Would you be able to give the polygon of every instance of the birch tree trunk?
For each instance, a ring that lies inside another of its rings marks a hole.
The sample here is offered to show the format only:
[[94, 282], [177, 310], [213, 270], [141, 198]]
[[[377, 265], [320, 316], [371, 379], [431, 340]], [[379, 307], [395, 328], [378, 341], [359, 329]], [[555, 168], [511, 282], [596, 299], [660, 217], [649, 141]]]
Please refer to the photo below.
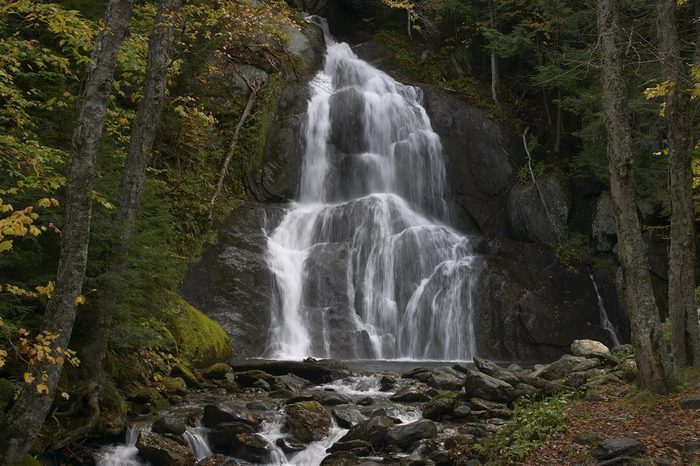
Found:
[[[92, 190], [95, 171], [96, 154], [102, 133], [113, 83], [113, 77], [118, 51], [127, 33], [134, 0], [110, 0], [105, 15], [105, 26], [98, 36], [88, 71], [83, 100], [73, 133], [66, 183], [65, 215], [61, 236], [61, 248], [54, 294], [48, 305], [42, 320], [42, 328], [58, 336], [53, 347], [67, 348], [70, 339], [76, 315], [76, 298], [81, 294], [87, 261], [92, 207]], [[13, 465], [29, 451], [50, 409], [63, 366], [41, 363], [32, 368], [37, 376], [44, 372], [47, 376], [48, 394], [40, 394], [31, 386], [25, 387], [5, 418], [0, 430], [0, 464]]]
[[669, 315], [671, 326], [671, 347], [674, 364], [677, 368], [700, 364], [700, 338], [694, 294], [695, 278], [695, 235], [692, 193], [692, 153], [694, 145], [690, 97], [686, 89], [684, 66], [681, 58], [676, 19], [676, 0], [657, 0], [657, 30], [659, 41], [659, 56], [663, 73], [663, 79], [671, 84], [672, 90], [666, 94], [665, 114], [669, 155], [668, 162], [668, 178], [671, 207], [671, 222], [669, 256]]
[[664, 393], [669, 389], [671, 374], [668, 351], [663, 340], [657, 305], [654, 299], [648, 265], [645, 255], [635, 203], [633, 161], [630, 143], [630, 130], [629, 113], [622, 71], [621, 55], [616, 42], [618, 27], [616, 0], [598, 0], [598, 30], [601, 47], [602, 69], [602, 94], [605, 126], [607, 131], [609, 172], [614, 221], [618, 239], [619, 256], [623, 273], [624, 298], [631, 326], [632, 339], [639, 375], [639, 383], [642, 388]]

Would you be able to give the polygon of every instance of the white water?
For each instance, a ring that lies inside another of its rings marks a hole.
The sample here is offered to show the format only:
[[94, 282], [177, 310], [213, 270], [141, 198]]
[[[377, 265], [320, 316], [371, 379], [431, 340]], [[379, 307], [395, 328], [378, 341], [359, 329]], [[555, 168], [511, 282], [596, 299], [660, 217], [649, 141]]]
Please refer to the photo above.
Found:
[[103, 447], [96, 455], [96, 462], [97, 466], [149, 466], [150, 463], [141, 460], [138, 456], [138, 451], [136, 444], [141, 427], [130, 425], [127, 430], [126, 441], [124, 445], [114, 445]]
[[206, 437], [206, 428], [202, 427], [200, 420], [195, 427], [187, 426], [186, 430], [183, 437], [193, 452], [197, 461], [201, 460], [213, 454], [208, 444]]
[[445, 198], [446, 176], [441, 144], [423, 107], [421, 89], [401, 84], [357, 57], [346, 43], [337, 43], [327, 34], [326, 65], [312, 82], [305, 129], [305, 152], [297, 203], [292, 204], [286, 216], [268, 238], [267, 261], [276, 283], [266, 357], [296, 360], [308, 356], [354, 359], [408, 359], [467, 360], [475, 354], [471, 290], [475, 279], [468, 240], [443, 223], [451, 218]]
[[599, 291], [599, 289], [592, 272], [589, 272], [589, 276], [593, 285], [597, 298], [598, 305], [599, 309], [599, 318], [601, 327], [606, 330], [609, 334], [615, 346], [619, 346], [620, 342], [615, 329], [608, 316], [604, 301]]

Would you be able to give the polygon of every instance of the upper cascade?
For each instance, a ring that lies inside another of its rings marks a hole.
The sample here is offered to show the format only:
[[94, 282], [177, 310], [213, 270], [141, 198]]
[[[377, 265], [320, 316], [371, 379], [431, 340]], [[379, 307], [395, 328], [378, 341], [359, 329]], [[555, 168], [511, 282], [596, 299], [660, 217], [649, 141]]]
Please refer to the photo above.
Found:
[[413, 359], [470, 360], [476, 349], [473, 320], [472, 289], [477, 270], [468, 239], [448, 226], [451, 215], [445, 198], [446, 174], [441, 143], [422, 104], [422, 90], [400, 83], [356, 56], [348, 44], [335, 42], [326, 31], [327, 52], [324, 70], [313, 79], [303, 136], [305, 148], [298, 199], [268, 239], [267, 262], [276, 280], [266, 357], [296, 359], [309, 356], [368, 359]]

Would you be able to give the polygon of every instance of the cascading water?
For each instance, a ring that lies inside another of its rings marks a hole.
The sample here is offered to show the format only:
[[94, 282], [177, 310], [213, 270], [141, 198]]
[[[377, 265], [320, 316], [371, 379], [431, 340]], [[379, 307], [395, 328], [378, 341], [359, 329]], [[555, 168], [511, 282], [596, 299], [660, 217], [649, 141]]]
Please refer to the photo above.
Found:
[[589, 276], [593, 285], [597, 298], [598, 305], [599, 309], [599, 313], [600, 323], [601, 327], [607, 331], [612, 341], [615, 346], [619, 346], [620, 342], [615, 329], [612, 323], [609, 319], [605, 305], [597, 284], [594, 277], [593, 273], [589, 271]]
[[441, 144], [424, 109], [421, 89], [396, 82], [384, 73], [358, 58], [346, 43], [337, 43], [326, 33], [327, 50], [325, 68], [313, 79], [305, 129], [305, 152], [298, 199], [268, 239], [267, 263], [276, 281], [267, 356], [293, 360], [309, 356], [355, 359], [470, 359], [475, 353], [471, 291], [474, 280], [473, 259], [467, 239], [445, 225], [451, 217], [445, 198], [446, 176]]

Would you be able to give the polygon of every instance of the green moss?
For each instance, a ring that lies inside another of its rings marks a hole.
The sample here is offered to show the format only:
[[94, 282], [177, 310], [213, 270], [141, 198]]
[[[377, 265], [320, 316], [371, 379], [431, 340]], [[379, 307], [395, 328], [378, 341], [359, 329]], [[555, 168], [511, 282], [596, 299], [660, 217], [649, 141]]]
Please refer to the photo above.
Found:
[[221, 379], [225, 378], [226, 373], [228, 373], [231, 369], [231, 367], [224, 363], [219, 362], [211, 365], [205, 369], [202, 374], [204, 378], [209, 379]]
[[37, 459], [32, 456], [28, 454], [26, 454], [17, 462], [15, 466], [41, 466], [41, 464]]
[[167, 393], [172, 394], [183, 394], [186, 390], [186, 384], [184, 379], [179, 377], [165, 377], [162, 382], [164, 388]]
[[178, 296], [174, 296], [173, 307], [169, 313], [171, 321], [170, 328], [177, 344], [177, 355], [195, 367], [205, 367], [213, 363], [226, 361], [230, 359], [233, 353], [230, 338], [224, 329], [217, 323]]
[[192, 388], [196, 388], [200, 387], [199, 381], [195, 374], [188, 368], [182, 364], [176, 364], [172, 369], [170, 373], [171, 377], [175, 377], [182, 378], [186, 382], [187, 386]]
[[100, 413], [101, 418], [100, 423], [103, 430], [111, 434], [117, 434], [125, 427], [128, 408], [127, 404], [121, 393], [110, 380], [103, 382], [100, 403], [101, 408]]

